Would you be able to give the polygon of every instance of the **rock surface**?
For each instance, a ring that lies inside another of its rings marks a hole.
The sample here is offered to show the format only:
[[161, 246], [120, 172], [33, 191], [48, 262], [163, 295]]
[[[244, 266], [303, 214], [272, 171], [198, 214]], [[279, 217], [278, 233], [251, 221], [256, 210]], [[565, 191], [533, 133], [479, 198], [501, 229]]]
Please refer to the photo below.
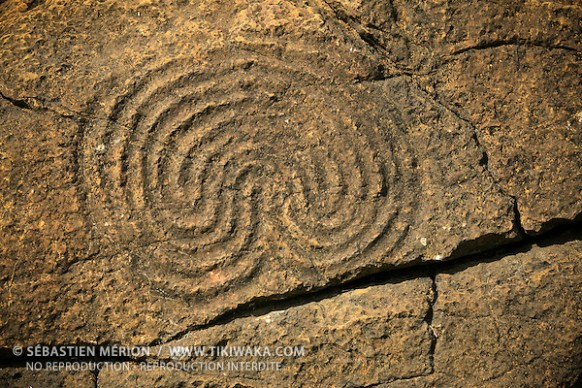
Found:
[[[582, 197], [581, 6], [576, 2], [521, 1], [512, 3], [425, 1], [264, 0], [210, 1], [5, 1], [0, 1], [0, 235], [0, 366], [22, 366], [23, 358], [10, 356], [12, 347], [45, 344], [187, 345], [192, 342], [286, 345], [301, 337], [308, 354], [293, 360], [284, 359], [284, 371], [273, 374], [237, 373], [223, 376], [140, 370], [133, 359], [131, 373], [100, 372], [100, 384], [179, 385], [181, 379], [202, 384], [256, 386], [269, 377], [286, 386], [318, 381], [336, 386], [365, 386], [374, 384], [467, 385], [484, 383], [505, 385], [574, 384], [580, 369], [579, 241], [569, 228], [579, 231]], [[3, 380], [19, 385], [9, 367]]]
[[[321, 300], [262, 315], [238, 319], [229, 323], [190, 333], [179, 340], [172, 341], [155, 350], [161, 363], [182, 363], [202, 369], [211, 367], [205, 363], [214, 363], [225, 369], [234, 368], [231, 363], [280, 363], [278, 372], [268, 369], [263, 371], [237, 370], [214, 374], [227, 374], [226, 380], [213, 378], [213, 373], [195, 372], [190, 381], [195, 381], [206, 374], [210, 382], [226, 381], [254, 386], [265, 380], [277, 386], [294, 386], [303, 381], [317, 381], [325, 386], [364, 385], [374, 381], [385, 381], [429, 374], [431, 370], [431, 361], [430, 353], [432, 334], [425, 319], [433, 298], [430, 278], [420, 278], [411, 280], [398, 279], [388, 284], [350, 291]], [[158, 371], [144, 371], [146, 363], [135, 367], [134, 373], [128, 375], [114, 372], [102, 373], [100, 383], [104, 386], [126, 385], [135, 379], [143, 386], [148, 379], [163, 379], [168, 382], [172, 380]], [[212, 346], [221, 347], [230, 353], [232, 349], [258, 346], [262, 348], [267, 347], [272, 356], [254, 354], [244, 357], [212, 357]], [[169, 352], [170, 347], [205, 346], [205, 357], [174, 357]], [[291, 356], [284, 356], [286, 346]]]
[[[260, 387], [267, 381], [276, 386], [302, 386], [306, 381], [317, 382], [325, 386], [363, 386], [379, 384], [386, 387], [431, 386], [541, 386], [574, 385], [581, 371], [582, 295], [579, 285], [582, 280], [582, 241], [564, 242], [554, 240], [551, 246], [534, 246], [526, 252], [502, 257], [487, 257], [485, 261], [468, 260], [448, 267], [434, 278], [394, 279], [384, 284], [367, 286], [298, 306], [243, 318], [187, 334], [156, 349], [157, 357], [134, 364], [130, 372], [102, 371], [99, 376], [99, 386], [178, 386], [178, 381], [196, 386], [233, 386]], [[297, 357], [211, 357], [211, 347], [236, 348], [257, 345], [271, 348], [304, 345], [304, 354]], [[246, 371], [233, 370], [229, 363], [281, 362], [280, 370]], [[196, 357], [169, 355], [169, 346], [184, 347], [206, 346], [205, 356]], [[170, 372], [157, 369], [151, 365], [174, 369]], [[222, 365], [224, 370], [207, 370]]]
[[472, 264], [467, 269], [455, 268], [453, 272], [438, 274], [435, 281], [438, 286], [438, 300], [434, 307], [433, 322], [438, 338], [435, 354], [435, 371], [441, 372], [448, 385], [456, 381], [479, 385], [484, 382], [492, 386], [540, 386], [573, 385], [581, 371], [582, 349], [581, 343], [582, 325], [582, 294], [580, 286], [582, 279], [582, 242], [575, 241], [546, 247], [533, 246], [529, 251], [488, 263]]
[[95, 376], [89, 372], [78, 372], [52, 371], [42, 370], [34, 371], [23, 368], [0, 369], [0, 383], [6, 387], [68, 387], [91, 388], [95, 387], [96, 383]]

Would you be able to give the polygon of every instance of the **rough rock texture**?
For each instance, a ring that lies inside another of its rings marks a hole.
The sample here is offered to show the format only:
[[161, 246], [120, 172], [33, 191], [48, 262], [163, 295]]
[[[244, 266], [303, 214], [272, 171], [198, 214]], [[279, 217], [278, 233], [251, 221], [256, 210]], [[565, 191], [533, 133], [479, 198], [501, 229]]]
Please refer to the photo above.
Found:
[[435, 88], [442, 99], [450, 102], [460, 114], [476, 126], [478, 136], [489, 157], [489, 170], [507, 193], [516, 198], [523, 226], [526, 232], [534, 234], [578, 216], [582, 198], [581, 151], [582, 103], [578, 97], [582, 89], [580, 74], [580, 54], [575, 50], [538, 46], [526, 43], [513, 45], [503, 42], [495, 47], [462, 51], [448, 64], [438, 70], [444, 74], [455, 74], [454, 78], [447, 76], [440, 77]]
[[338, 1], [327, 1], [340, 18], [352, 26], [400, 69], [411, 74], [428, 93], [474, 127], [480, 143], [487, 152], [489, 170], [504, 192], [516, 199], [524, 228], [528, 233], [536, 234], [579, 216], [582, 197], [580, 138], [582, 118], [580, 50], [582, 42], [580, 37], [582, 9], [577, 1], [546, 2], [536, 1], [519, 1], [495, 3], [480, 1], [466, 1], [461, 4], [445, 1]]
[[[196, 386], [237, 386], [260, 387], [267, 381], [276, 386], [301, 386], [307, 381], [320, 383], [324, 386], [360, 386], [377, 384], [388, 387], [429, 386], [571, 386], [582, 372], [582, 294], [580, 288], [582, 277], [582, 242], [553, 240], [550, 246], [534, 246], [526, 252], [502, 257], [489, 257], [483, 262], [469, 260], [450, 266], [436, 276], [434, 284], [430, 278], [395, 279], [385, 284], [366, 286], [299, 306], [244, 318], [187, 334], [156, 349], [157, 358], [135, 364], [130, 372], [103, 371], [99, 375], [99, 386], [177, 386], [179, 381]], [[204, 357], [170, 356], [168, 346], [225, 346], [254, 346], [258, 343], [267, 347], [305, 345], [305, 354], [300, 357], [210, 357], [208, 351]], [[229, 371], [227, 362], [247, 362], [282, 361], [281, 371]], [[184, 368], [187, 364], [201, 369], [192, 372], [181, 370], [169, 372], [146, 367], [157, 362], [168, 368]], [[223, 371], [200, 370], [211, 361], [225, 363]]]
[[[394, 381], [445, 386], [483, 383], [524, 385], [573, 383], [580, 367], [577, 282], [580, 247], [575, 235], [559, 240], [569, 228], [579, 231], [582, 197], [581, 6], [576, 2], [487, 2], [344, 0], [131, 1], [9, 0], [0, 2], [0, 366], [22, 366], [23, 358], [10, 356], [12, 345], [89, 344], [155, 345], [193, 341], [276, 343], [301, 336], [318, 348], [275, 377], [282, 384], [369, 385]], [[102, 371], [101, 382], [143, 379], [178, 385], [191, 374], [134, 371], [125, 375]], [[244, 385], [260, 385], [259, 376], [199, 377], [209, 384], [230, 384], [235, 377]], [[469, 256], [484, 263], [462, 270], [453, 263]], [[546, 321], [564, 335], [538, 335]], [[534, 247], [546, 233], [553, 233], [551, 247]], [[537, 277], [550, 268], [556, 271], [546, 285]], [[277, 321], [277, 325], [263, 323], [256, 315]], [[570, 286], [570, 299], [557, 291]], [[498, 303], [484, 303], [498, 293]]]
[[[387, 71], [382, 58], [361, 40], [352, 41], [348, 30], [332, 18], [304, 40], [291, 39], [296, 34], [307, 34], [313, 26], [284, 22], [290, 32], [274, 37], [262, 36], [292, 3], [263, 3], [250, 14], [257, 4], [239, 3], [240, 15], [232, 23], [255, 22], [255, 10], [271, 15], [252, 32], [207, 19], [205, 25], [191, 20], [205, 15], [194, 5], [168, 6], [166, 17], [183, 36], [177, 53], [175, 36], [161, 33], [158, 6], [138, 8], [140, 33], [131, 28], [136, 22], [97, 17], [105, 3], [88, 15], [83, 5], [63, 8], [68, 31], [75, 25], [90, 34], [109, 21], [107, 32], [123, 26], [123, 40], [101, 37], [98, 50], [87, 41], [71, 42], [68, 70], [48, 73], [18, 56], [26, 44], [17, 39], [20, 29], [6, 35], [7, 47], [16, 46], [2, 58], [13, 71], [0, 78], [8, 104], [6, 116], [18, 117], [31, 111], [50, 120], [66, 120], [70, 127], [53, 125], [60, 133], [43, 132], [65, 147], [57, 162], [68, 164], [72, 182], [67, 197], [48, 184], [39, 191], [43, 197], [32, 215], [62, 211], [62, 207], [50, 199], [54, 195], [80, 205], [81, 227], [71, 238], [80, 238], [81, 249], [63, 248], [59, 264], [44, 264], [56, 273], [42, 278], [54, 284], [71, 283], [65, 279], [79, 279], [71, 288], [39, 287], [38, 291], [62, 302], [35, 307], [35, 296], [17, 297], [15, 287], [9, 288], [14, 299], [32, 299], [32, 309], [8, 309], [8, 315], [50, 308], [47, 331], [3, 331], [3, 337], [15, 342], [63, 339], [150, 343], [197, 324], [208, 322], [242, 304], [323, 287], [375, 272], [423, 261], [447, 259], [497, 245], [517, 237], [512, 199], [500, 191], [483, 163], [484, 155], [471, 127], [416, 87], [408, 75], [395, 73], [389, 81], [373, 81]], [[24, 23], [33, 15], [54, 15], [65, 5], [47, 2], [21, 15], [15, 3], [5, 3], [5, 30], [14, 22]], [[33, 166], [40, 173], [58, 166], [38, 164], [43, 152], [6, 154], [6, 174], [12, 173], [11, 165]], [[42, 66], [64, 61], [64, 53], [51, 45], [64, 39], [56, 23], [50, 25]], [[3, 148], [16, 150], [33, 128], [17, 120], [7, 127]], [[9, 242], [7, 256], [35, 265], [43, 253], [24, 255], [28, 248]], [[74, 299], [83, 318], [73, 323], [67, 316], [73, 294], [89, 289], [97, 291]], [[5, 237], [28, 245], [21, 230], [42, 220], [25, 220], [25, 226], [6, 231]], [[155, 54], [144, 52], [144, 39], [150, 35], [175, 43], [155, 45]], [[7, 284], [22, 284], [30, 270], [13, 274], [6, 268]], [[298, 11], [327, 17], [327, 12], [307, 4], [293, 4]], [[60, 229], [47, 227], [41, 238], [53, 243], [60, 238]], [[39, 181], [26, 174], [18, 189], [28, 193]], [[130, 15], [117, 4], [103, 10], [109, 17]], [[17, 77], [25, 72], [45, 75], [32, 85]], [[28, 201], [12, 207], [14, 217], [28, 211]], [[13, 195], [17, 182], [5, 180], [7, 195]], [[206, 36], [229, 28], [229, 36]], [[129, 49], [121, 62], [115, 62], [120, 51]], [[322, 38], [336, 40], [332, 46]], [[101, 61], [109, 62], [106, 73]]]
[[91, 372], [72, 372], [60, 371], [62, 372], [42, 370], [34, 371], [23, 368], [10, 368], [8, 369], [0, 369], [0, 384], [5, 387], [46, 387], [71, 388], [75, 387], [82, 388], [93, 388], [96, 384], [96, 378]]
[[[374, 382], [406, 378], [425, 375], [431, 372], [431, 355], [432, 334], [426, 319], [433, 297], [430, 278], [419, 278], [414, 280], [399, 279], [387, 284], [360, 289], [290, 308], [261, 315], [238, 319], [229, 323], [190, 333], [179, 340], [172, 341], [155, 350], [162, 362], [204, 363], [212, 360], [225, 363], [224, 369], [228, 369], [228, 362], [281, 362], [281, 371], [229, 371], [225, 373], [229, 382], [253, 386], [262, 385], [261, 381], [268, 381], [277, 386], [292, 386], [304, 381], [317, 381], [325, 386], [364, 385]], [[277, 347], [304, 346], [304, 354], [300, 356], [256, 356], [224, 358], [207, 356], [203, 357], [172, 357], [167, 346], [197, 346], [243, 347], [248, 346], [269, 347], [274, 354]], [[156, 370], [143, 372], [144, 366], [138, 365], [132, 373], [101, 372], [100, 385], [105, 386], [144, 385], [146, 381], [172, 382], [172, 378]], [[205, 374], [202, 370], [187, 379], [192, 382], [200, 380]], [[226, 381], [206, 373], [209, 382]]]
[[383, 385], [387, 387], [472, 386], [576, 386], [582, 369], [582, 318], [580, 304], [582, 297], [580, 288], [582, 273], [580, 261], [582, 254], [582, 242], [577, 240], [543, 247], [534, 246], [528, 252], [506, 257], [497, 261], [456, 266], [442, 274], [437, 275], [438, 298], [435, 304], [432, 324], [437, 336], [434, 363], [434, 374], [404, 382], [394, 382]]
[[[435, 371], [442, 371], [448, 381], [463, 381], [467, 384], [486, 382], [492, 386], [538, 385], [549, 386], [574, 383], [582, 368], [582, 308], [582, 291], [580, 287], [582, 279], [582, 242], [576, 241], [548, 247], [533, 247], [528, 252], [510, 256], [498, 261], [473, 265], [467, 269], [436, 275], [439, 296], [434, 308], [433, 324], [439, 340], [435, 349]], [[459, 368], [454, 365], [471, 365], [470, 368]]]

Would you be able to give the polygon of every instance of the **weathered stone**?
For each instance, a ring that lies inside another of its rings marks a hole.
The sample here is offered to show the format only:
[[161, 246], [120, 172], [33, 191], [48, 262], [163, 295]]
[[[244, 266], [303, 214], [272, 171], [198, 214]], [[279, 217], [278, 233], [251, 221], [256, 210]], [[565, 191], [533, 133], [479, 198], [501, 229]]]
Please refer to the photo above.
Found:
[[437, 336], [434, 360], [434, 374], [404, 382], [388, 383], [385, 387], [430, 387], [434, 386], [453, 387], [478, 386], [492, 387], [507, 386], [575, 386], [582, 371], [582, 343], [582, 296], [580, 290], [582, 279], [582, 243], [578, 240], [541, 247], [535, 246], [529, 251], [490, 262], [477, 263], [473, 262], [463, 266], [455, 266], [447, 273], [437, 275], [436, 280], [438, 295], [434, 308], [433, 327]]
[[464, 386], [485, 383], [491, 386], [553, 386], [574, 383], [582, 370], [582, 342], [582, 296], [580, 288], [582, 281], [582, 242], [574, 241], [563, 244], [555, 244], [548, 247], [533, 246], [529, 251], [488, 263], [472, 264], [466, 269], [457, 268], [451, 273], [437, 274], [438, 299], [434, 307], [433, 326], [438, 336], [435, 352], [435, 372], [443, 374], [443, 381], [462, 382]]
[[576, 96], [582, 94], [580, 62], [580, 54], [566, 49], [541, 47], [517, 43], [488, 48], [464, 51], [440, 69], [435, 89], [444, 101], [448, 101], [464, 117], [476, 126], [480, 142], [487, 151], [489, 169], [505, 192], [516, 198], [523, 226], [528, 233], [535, 234], [580, 216], [582, 208], [582, 160], [580, 151], [582, 122], [582, 102]]
[[77, 190], [71, 145], [76, 129], [74, 123], [53, 113], [19, 109], [0, 99], [0, 115], [2, 119], [0, 137], [0, 285], [2, 291], [0, 321], [1, 332], [0, 337], [3, 346], [22, 345], [26, 342], [36, 343], [44, 341], [87, 339], [82, 333], [86, 330], [87, 303], [91, 298], [90, 288], [76, 291], [73, 295], [67, 291], [77, 286], [72, 282], [62, 282], [62, 276], [73, 263], [90, 255], [90, 248], [87, 244], [89, 234], [82, 208], [82, 201]]
[[[78, 229], [70, 238], [82, 237], [83, 250], [65, 240], [61, 254], [66, 262], [52, 275], [31, 271], [25, 272], [36, 285], [38, 276], [47, 285], [25, 298], [14, 293], [29, 293], [20, 276], [11, 277], [10, 266], [17, 259], [33, 265], [44, 252], [26, 256], [20, 232], [6, 229], [4, 235], [15, 255], [4, 257], [6, 284], [24, 284], [21, 288], [10, 287], [13, 300], [46, 300], [49, 312], [37, 313], [47, 328], [38, 334], [45, 341], [68, 338], [90, 342], [106, 340], [127, 343], [146, 343], [167, 338], [193, 325], [206, 323], [243, 304], [326, 287], [375, 272], [421, 262], [445, 260], [498, 245], [517, 237], [511, 197], [501, 193], [483, 164], [483, 155], [472, 128], [416, 87], [407, 74], [382, 82], [372, 81], [389, 71], [381, 57], [337, 20], [317, 21], [330, 17], [323, 7], [277, 1], [236, 3], [237, 17], [224, 26], [193, 5], [100, 4], [89, 12], [86, 4], [44, 3], [30, 10], [14, 1], [2, 4], [7, 51], [2, 60], [13, 71], [0, 77], [9, 116], [32, 113], [44, 120], [67, 120], [67, 125], [43, 132], [57, 140], [70, 175], [72, 201], [80, 204]], [[32, 150], [26, 161], [8, 152], [4, 167], [20, 163], [44, 176], [43, 153]], [[16, 121], [3, 130], [10, 134], [1, 146], [19, 148], [30, 131], [25, 122]], [[56, 205], [52, 197], [66, 198], [42, 177], [44, 199], [32, 214], [42, 214]], [[3, 330], [3, 339], [22, 344], [39, 340], [31, 332]], [[53, 19], [59, 13], [59, 23], [51, 23], [40, 37], [21, 26]], [[166, 34], [161, 26], [171, 22], [185, 35]], [[35, 60], [24, 61], [18, 54], [30, 50]], [[17, 305], [3, 314], [18, 314], [27, 310]], [[45, 167], [62, 172], [60, 159]], [[67, 59], [59, 45], [70, 38]], [[14, 185], [7, 180], [6, 195], [13, 195]], [[59, 242], [51, 227], [45, 238]], [[76, 41], [83, 33], [91, 36], [90, 41]], [[25, 202], [14, 214], [29, 211]], [[81, 316], [78, 322], [70, 322], [70, 313]], [[35, 183], [25, 183], [20, 190], [30, 190]], [[302, 18], [288, 20], [291, 10]], [[218, 3], [205, 5], [217, 13]], [[4, 320], [12, 326], [23, 320]], [[336, 47], [321, 38], [335, 39]]]
[[508, 195], [516, 198], [524, 229], [531, 234], [536, 234], [578, 217], [582, 211], [582, 181], [580, 147], [581, 142], [582, 103], [579, 97], [582, 93], [580, 58], [582, 9], [576, 1], [554, 2], [521, 1], [497, 3], [477, 0], [454, 4], [443, 1], [353, 1], [329, 0], [328, 4], [335, 14], [370, 40], [400, 71], [413, 74], [424, 89], [476, 128], [477, 135], [488, 156], [486, 163], [496, 181]]
[[[189, 333], [179, 340], [169, 342], [151, 351], [157, 356], [134, 367], [132, 373], [109, 371], [102, 371], [99, 376], [99, 386], [106, 387], [148, 384], [155, 381], [157, 386], [171, 386], [177, 381], [192, 383], [202, 381], [217, 387], [227, 380], [231, 386], [237, 383], [243, 386], [261, 386], [268, 380], [272, 386], [302, 386], [302, 382], [315, 381], [324, 386], [358, 386], [431, 374], [431, 356], [432, 332], [426, 320], [433, 299], [431, 278], [413, 279], [396, 279], [388, 284], [349, 291], [326, 299], [257, 316], [241, 318], [228, 323]], [[197, 357], [171, 355], [170, 349], [202, 347], [206, 355]], [[235, 370], [239, 363], [268, 363], [263, 371]], [[148, 362], [161, 368], [184, 369], [189, 366], [199, 369], [175, 375], [156, 368], [148, 369]], [[217, 356], [218, 351], [211, 347], [220, 347], [230, 356]], [[248, 351], [254, 354], [245, 356], [231, 356]], [[279, 370], [274, 370], [270, 363], [280, 363]], [[209, 368], [225, 368], [208, 372]], [[260, 347], [257, 354], [253, 347]], [[290, 356], [283, 356], [287, 350]]]
[[[427, 76], [461, 52], [506, 46], [523, 48], [534, 47], [559, 48], [572, 51], [580, 50], [580, 17], [581, 9], [577, 1], [548, 2], [528, 1], [524, 0], [494, 3], [484, 0], [471, 0], [460, 3], [438, 0], [425, 1], [411, 0], [325, 0], [315, 2], [327, 4], [322, 9], [347, 24], [387, 59], [395, 68], [421, 76]], [[467, 65], [463, 70], [472, 69]]]
[[[554, 240], [549, 247], [533, 246], [530, 251], [479, 263], [474, 261], [452, 266], [436, 276], [436, 296], [430, 279], [398, 280], [382, 285], [355, 290], [295, 307], [240, 319], [190, 333], [155, 350], [156, 357], [133, 366], [130, 374], [110, 371], [102, 372], [99, 377], [100, 387], [132, 384], [170, 386], [186, 383], [196, 386], [231, 386], [260, 387], [267, 381], [278, 386], [300, 386], [307, 381], [333, 386], [379, 385], [388, 387], [423, 386], [538, 386], [574, 385], [581, 371], [582, 348], [579, 341], [582, 331], [580, 283], [582, 242], [578, 241], [563, 243]], [[233, 347], [256, 346], [270, 347], [305, 345], [305, 355], [301, 357], [209, 357], [211, 346]], [[245, 372], [228, 370], [228, 362], [282, 361], [281, 371]], [[190, 348], [205, 346], [206, 357], [170, 356], [168, 346]], [[184, 368], [188, 365], [203, 369], [211, 362], [224, 365], [225, 371], [168, 372], [158, 368]]]
[[[13, 345], [89, 343], [150, 344], [211, 341], [216, 344], [261, 341], [274, 345], [295, 338], [310, 338], [313, 352], [292, 362], [276, 379], [282, 385], [312, 385], [315, 380], [334, 385], [407, 384], [433, 385], [573, 383], [579, 370], [578, 300], [560, 299], [559, 287], [577, 288], [576, 240], [489, 261], [490, 250], [529, 236], [524, 248], [540, 233], [580, 219], [582, 204], [580, 25], [582, 10], [577, 2], [408, 1], [280, 0], [191, 1], [58, 1], [0, 0], [0, 345], [3, 358]], [[268, 376], [242, 373], [226, 376], [143, 372], [136, 366], [129, 374], [103, 373], [100, 379], [113, 385], [179, 385], [182, 380], [194, 384], [260, 386]], [[482, 265], [463, 269], [438, 263], [488, 251]], [[436, 271], [440, 298], [432, 309], [428, 271]], [[407, 279], [387, 284], [393, 269], [408, 271]], [[540, 280], [545, 267], [556, 270], [551, 279]], [[9, 357], [6, 366], [20, 366], [22, 359]], [[346, 305], [360, 313], [351, 321]], [[348, 292], [361, 277], [368, 283]], [[498, 283], [488, 289], [487, 275]], [[263, 315], [277, 305], [284, 310]], [[369, 279], [379, 273], [383, 281]]]
[[23, 368], [4, 368], [0, 370], [0, 385], [11, 388], [22, 387], [26, 388], [33, 387], [68, 388], [91, 388], [95, 387], [96, 380], [94, 375], [90, 372], [80, 371], [75, 372], [69, 371], [57, 371], [37, 370], [35, 371]]

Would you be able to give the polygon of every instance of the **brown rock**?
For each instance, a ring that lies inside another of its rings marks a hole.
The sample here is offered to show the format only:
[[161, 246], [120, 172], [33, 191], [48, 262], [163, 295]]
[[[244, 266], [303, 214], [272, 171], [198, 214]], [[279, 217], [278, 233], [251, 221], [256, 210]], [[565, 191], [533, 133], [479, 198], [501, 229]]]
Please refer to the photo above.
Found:
[[479, 139], [487, 152], [489, 169], [505, 192], [516, 198], [523, 226], [527, 233], [537, 234], [564, 222], [578, 217], [582, 208], [581, 140], [582, 104], [577, 96], [582, 93], [580, 59], [578, 53], [562, 48], [548, 48], [516, 43], [481, 49], [470, 49], [459, 54], [447, 65], [440, 69], [441, 74], [455, 74], [454, 78], [446, 75], [438, 78], [436, 89], [443, 99], [449, 101], [460, 114], [476, 126]]
[[[52, 1], [8, 0], [0, 2], [0, 366], [21, 367], [22, 360], [9, 355], [11, 346], [49, 343], [190, 344], [187, 342], [291, 344], [297, 338], [308, 340], [312, 353], [285, 363], [286, 371], [277, 375], [279, 384], [300, 385], [318, 381], [333, 385], [406, 384], [447, 385], [573, 383], [579, 370], [579, 299], [567, 300], [557, 291], [568, 287], [576, 297], [578, 243], [549, 240], [552, 246], [528, 248], [536, 235], [580, 219], [582, 204], [580, 25], [582, 8], [573, 0], [557, 3], [530, 1], [495, 3], [473, 0], [461, 4], [441, 1], [250, 0], [220, 1]], [[179, 385], [182, 380], [195, 384], [256, 386], [268, 376], [244, 371], [225, 376], [142, 371], [136, 363], [129, 374], [103, 373], [100, 379], [111, 384]], [[488, 251], [482, 264], [465, 268], [438, 263]], [[523, 254], [498, 256], [490, 250], [525, 238]], [[439, 299], [433, 309], [429, 272], [437, 271]], [[5, 368], [7, 379], [29, 378], [30, 373]], [[391, 282], [389, 271], [396, 269], [407, 279]], [[49, 374], [56, 384], [67, 376]]]
[[68, 371], [63, 371], [31, 370], [23, 368], [8, 368], [4, 369], [0, 369], [0, 384], [4, 387], [39, 387], [62, 388], [94, 388], [96, 382], [95, 377], [92, 373], [80, 371], [76, 372]]
[[[420, 262], [445, 260], [504, 243], [516, 237], [511, 199], [499, 191], [482, 162], [483, 154], [469, 126], [413, 85], [408, 75], [383, 82], [371, 82], [384, 74], [384, 61], [339, 21], [319, 22], [329, 14], [322, 7], [273, 1], [262, 4], [236, 3], [236, 17], [224, 26], [193, 5], [139, 6], [131, 2], [88, 9], [84, 3], [74, 7], [44, 3], [30, 10], [14, 2], [2, 3], [7, 52], [2, 61], [14, 71], [0, 76], [0, 86], [15, 123], [1, 128], [5, 132], [18, 128], [2, 145], [18, 149], [28, 134], [25, 122], [16, 118], [31, 111], [43, 120], [66, 120], [68, 124], [44, 132], [58, 143], [71, 175], [70, 195], [78, 218], [64, 229], [81, 238], [83, 249], [76, 249], [76, 241], [61, 240], [51, 227], [46, 233], [57, 253], [67, 258], [59, 272], [41, 278], [41, 271], [32, 272], [33, 285], [41, 279], [46, 285], [29, 295], [29, 287], [10, 288], [11, 300], [42, 300], [47, 312], [37, 313], [47, 328], [37, 334], [45, 341], [68, 338], [89, 342], [108, 341], [147, 343], [166, 338], [193, 325], [208, 322], [240, 305], [321, 288], [387, 269]], [[58, 205], [50, 197], [66, 198], [44, 177], [39, 179], [48, 195], [32, 213], [38, 215]], [[4, 319], [12, 329], [3, 331], [3, 339], [23, 344], [37, 340], [32, 333], [14, 330], [15, 320]], [[39, 151], [23, 161], [9, 153], [2, 165], [22, 164], [31, 170], [43, 156]], [[49, 24], [42, 38], [21, 26], [46, 19]], [[29, 258], [17, 243], [9, 243], [19, 259], [33, 263], [42, 251]], [[46, 168], [61, 172], [60, 159], [50, 159]], [[22, 314], [24, 307], [2, 309], [6, 316]], [[17, 54], [29, 49], [36, 60], [25, 61]], [[17, 238], [18, 233], [7, 229], [2, 234], [7, 241]], [[168, 22], [184, 36], [166, 33]], [[2, 190], [12, 196], [16, 186], [9, 184]], [[9, 280], [11, 258], [3, 257]], [[67, 59], [61, 47], [70, 38]], [[79, 322], [69, 323], [70, 314], [79, 315]], [[336, 46], [329, 46], [322, 38], [334, 39]], [[14, 211], [16, 216], [25, 211], [27, 204]], [[18, 277], [6, 284], [23, 284]], [[60, 23], [49, 23], [58, 13]], [[22, 191], [37, 183], [25, 183]], [[299, 16], [290, 20], [286, 12]], [[213, 2], [208, 9], [218, 12]], [[66, 59], [70, 65], [58, 67]]]
[[475, 128], [479, 140], [488, 155], [485, 163], [504, 192], [515, 198], [525, 231], [530, 234], [537, 234], [580, 216], [582, 208], [581, 142], [582, 104], [579, 97], [582, 93], [580, 57], [582, 9], [576, 1], [550, 2], [520, 1], [497, 3], [475, 0], [452, 5], [443, 1], [352, 1], [332, 0], [327, 2], [331, 11], [373, 45], [397, 71], [412, 74], [423, 88]]
[[[74, 141], [75, 124], [68, 119], [48, 111], [44, 112], [18, 108], [0, 99], [0, 114], [2, 118], [0, 142], [0, 277], [2, 290], [0, 318], [2, 345], [23, 345], [26, 338], [33, 343], [57, 338], [71, 340], [80, 336], [86, 323], [84, 314], [76, 314], [77, 306], [91, 299], [89, 288], [71, 295], [67, 292], [74, 284], [62, 282], [62, 275], [74, 263], [91, 255], [91, 247], [87, 243], [89, 235], [76, 182], [73, 151], [70, 146]], [[75, 317], [75, 322], [70, 321], [60, 328], [70, 317], [70, 313]]]
[[582, 331], [582, 297], [580, 293], [582, 244], [579, 240], [565, 243], [554, 240], [555, 245], [532, 247], [529, 251], [490, 262], [477, 263], [473, 262], [463, 266], [454, 266], [451, 271], [436, 276], [438, 297], [434, 307], [433, 327], [437, 336], [434, 359], [434, 374], [404, 382], [392, 382], [385, 387], [431, 387], [436, 386], [451, 387], [478, 386], [492, 387], [507, 386], [575, 386], [582, 370], [582, 346], [580, 342]]
[[[130, 373], [107, 371], [99, 375], [100, 386], [108, 387], [132, 384], [158, 386], [178, 386], [181, 382], [199, 386], [263, 386], [266, 381], [278, 386], [297, 386], [314, 381], [327, 386], [359, 386], [376, 384], [387, 387], [414, 386], [554, 386], [558, 385], [573, 386], [581, 371], [582, 348], [578, 342], [582, 331], [580, 311], [582, 300], [579, 290], [581, 241], [554, 241], [548, 247], [533, 246], [530, 251], [479, 263], [471, 260], [452, 266], [437, 275], [435, 285], [430, 279], [396, 280], [383, 285], [366, 287], [299, 306], [243, 318], [188, 333], [179, 340], [166, 343], [152, 352], [159, 356], [134, 364]], [[254, 357], [212, 356], [212, 346], [220, 347], [229, 354], [237, 347], [255, 346], [272, 348], [305, 345], [305, 355], [297, 357]], [[228, 371], [229, 363], [282, 361], [281, 371]], [[170, 355], [170, 346], [187, 348], [204, 347], [205, 356], [194, 357]], [[207, 370], [222, 364], [225, 370]], [[198, 368], [194, 373], [184, 368]], [[183, 369], [170, 372], [166, 368]]]
[[534, 246], [530, 251], [489, 263], [476, 264], [464, 270], [437, 275], [438, 298], [434, 308], [433, 324], [438, 336], [435, 352], [435, 372], [443, 374], [443, 381], [460, 382], [471, 385], [508, 386], [523, 385], [550, 386], [574, 384], [581, 371], [582, 347], [580, 340], [582, 333], [582, 296], [579, 289], [582, 279], [582, 243], [577, 241], [545, 247]]
[[[350, 291], [326, 299], [260, 315], [238, 319], [228, 323], [189, 333], [182, 338], [153, 349], [152, 353], [160, 356], [135, 365], [131, 373], [108, 371], [102, 371], [99, 376], [99, 387], [125, 386], [133, 384], [155, 386], [175, 386], [178, 381], [199, 386], [218, 386], [228, 382], [228, 386], [261, 386], [266, 381], [275, 386], [301, 386], [303, 382], [314, 382], [326, 386], [359, 386], [429, 374], [431, 370], [431, 350], [432, 333], [425, 319], [433, 298], [430, 278], [419, 278], [414, 280], [396, 279], [388, 284]], [[170, 349], [202, 347], [205, 356], [195, 357], [171, 355]], [[258, 369], [262, 362], [267, 370], [253, 371], [252, 363], [257, 363]], [[164, 368], [177, 368], [181, 373], [166, 372]], [[237, 352], [251, 352], [246, 357], [236, 356]], [[271, 363], [281, 363], [275, 368]], [[189, 371], [185, 368], [196, 368]]]

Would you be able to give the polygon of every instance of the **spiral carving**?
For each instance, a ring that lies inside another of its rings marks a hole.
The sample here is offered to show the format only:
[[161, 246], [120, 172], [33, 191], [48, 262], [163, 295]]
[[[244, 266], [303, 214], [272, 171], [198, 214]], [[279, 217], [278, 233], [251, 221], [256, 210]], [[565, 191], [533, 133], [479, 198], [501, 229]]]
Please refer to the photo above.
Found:
[[413, 199], [404, 194], [404, 187], [414, 186], [414, 179], [402, 162], [412, 160], [408, 148], [400, 137], [394, 119], [376, 120], [377, 115], [390, 115], [374, 102], [360, 97], [365, 93], [355, 85], [342, 85], [312, 69], [257, 54], [232, 52], [203, 62], [181, 60], [168, 63], [147, 73], [116, 99], [106, 118], [92, 120], [84, 129], [79, 155], [88, 204], [95, 227], [133, 255], [137, 272], [144, 275], [156, 288], [188, 296], [205, 296], [236, 289], [236, 285], [252, 280], [270, 260], [282, 257], [297, 266], [319, 270], [390, 253], [407, 232], [407, 213]]

